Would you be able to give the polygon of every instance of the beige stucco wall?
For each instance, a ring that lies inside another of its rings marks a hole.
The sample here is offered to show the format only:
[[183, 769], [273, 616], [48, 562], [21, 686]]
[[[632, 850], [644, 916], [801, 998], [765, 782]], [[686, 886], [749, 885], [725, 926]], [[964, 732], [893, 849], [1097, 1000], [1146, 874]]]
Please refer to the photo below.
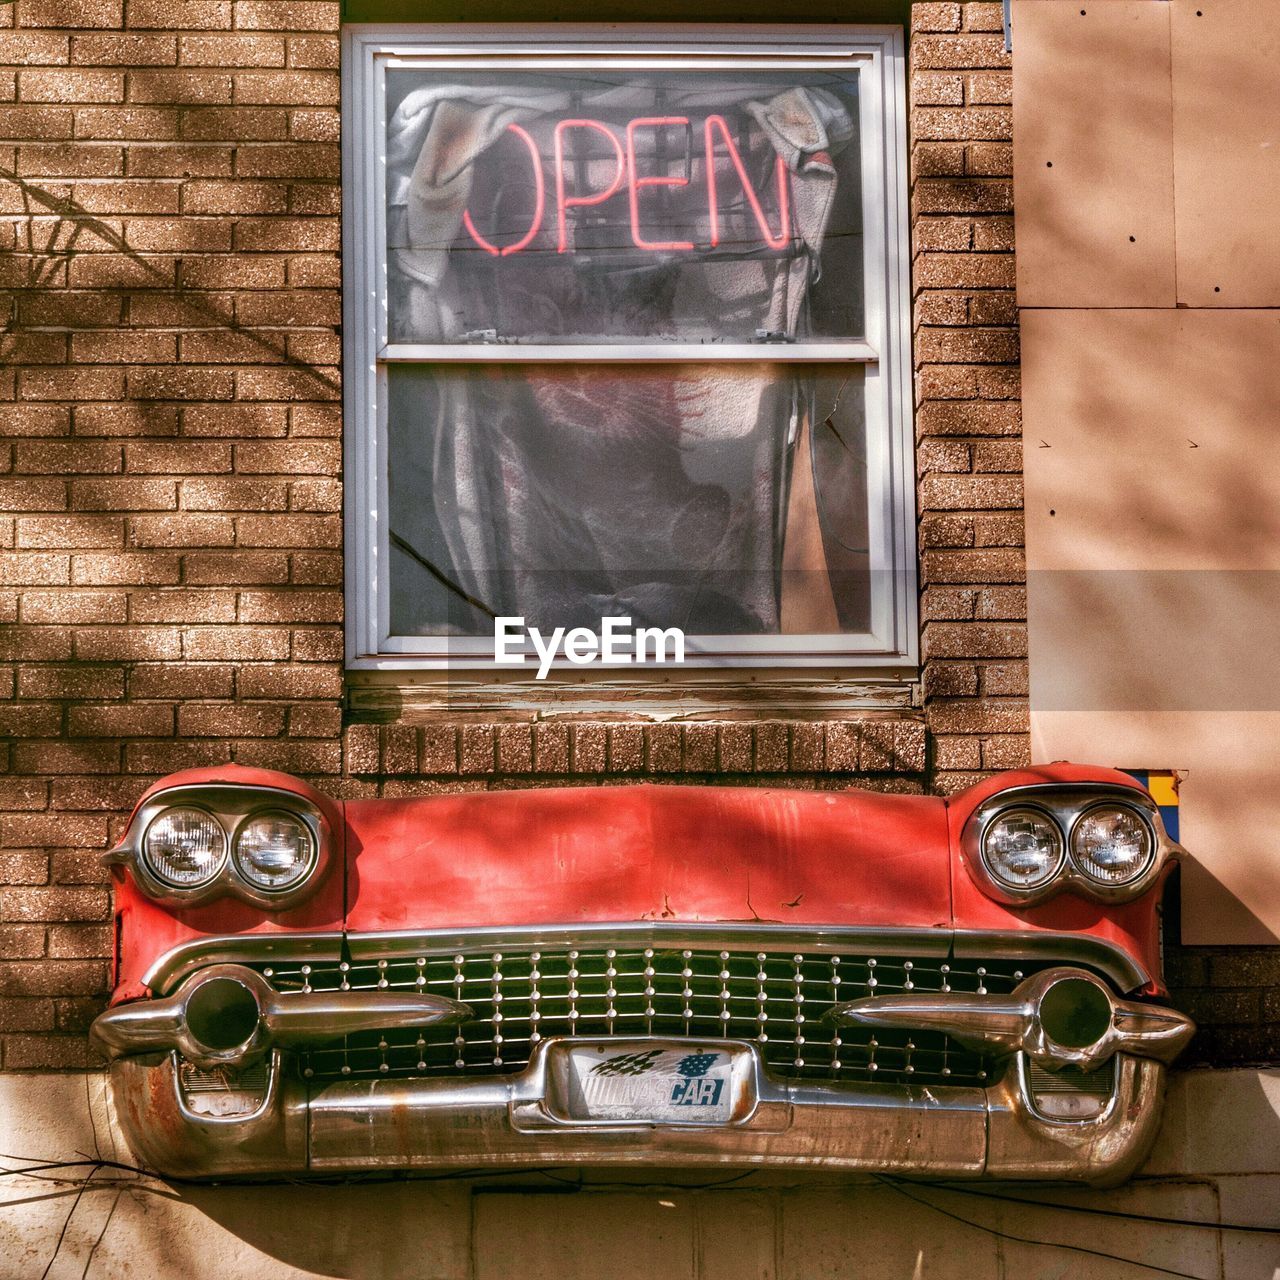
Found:
[[1280, 798], [1280, 647], [1276, 641], [1280, 547], [1280, 453], [1274, 445], [1280, 347], [1280, 252], [1274, 232], [1274, 194], [1280, 186], [1280, 118], [1272, 71], [1280, 43], [1280, 5], [1249, 0], [1016, 0], [1014, 7], [1014, 153], [1018, 296], [1022, 337], [1032, 758], [1090, 759], [1127, 768], [1174, 769], [1182, 774], [1182, 834], [1194, 860], [1183, 893], [1183, 942], [1272, 944], [1280, 939]]
[[[1138, 1268], [1089, 1255], [1013, 1241], [949, 1219], [923, 1200], [1001, 1233], [1109, 1252], [1206, 1280], [1271, 1280], [1280, 1275], [1280, 1237], [1137, 1222], [1055, 1209], [1029, 1208], [939, 1189], [825, 1179], [741, 1180], [721, 1188], [640, 1187], [620, 1193], [614, 1183], [575, 1193], [575, 1169], [555, 1169], [554, 1178], [524, 1176], [515, 1195], [513, 1179], [384, 1182], [364, 1185], [177, 1187], [104, 1168], [84, 1184], [84, 1170], [5, 1178], [0, 1185], [0, 1280], [71, 1280], [142, 1280], [161, 1275], [201, 1280], [281, 1280], [302, 1277], [438, 1280], [804, 1280], [866, 1277], [884, 1280], [1020, 1280], [1133, 1280]], [[984, 1186], [983, 1190], [1156, 1217], [1274, 1226], [1280, 1194], [1280, 1071], [1192, 1072], [1174, 1076], [1160, 1144], [1140, 1177], [1120, 1191]], [[36, 1158], [77, 1159], [79, 1153], [128, 1160], [114, 1143], [101, 1076], [30, 1074], [0, 1076], [5, 1168]]]

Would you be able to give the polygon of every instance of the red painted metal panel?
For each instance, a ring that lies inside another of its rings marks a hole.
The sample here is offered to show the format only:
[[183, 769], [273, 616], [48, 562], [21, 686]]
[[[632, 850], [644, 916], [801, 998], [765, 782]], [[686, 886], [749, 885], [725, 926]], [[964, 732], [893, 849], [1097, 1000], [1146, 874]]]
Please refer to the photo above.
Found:
[[123, 872], [115, 872], [121, 943], [116, 999], [141, 994], [140, 979], [154, 960], [179, 944], [211, 934], [349, 930], [358, 932], [576, 923], [761, 921], [806, 926], [949, 928], [1019, 932], [1080, 932], [1115, 943], [1151, 973], [1160, 973], [1156, 889], [1133, 903], [1108, 907], [1068, 892], [1035, 907], [1012, 908], [993, 901], [974, 883], [960, 853], [960, 834], [975, 805], [1006, 788], [1047, 783], [1097, 782], [1141, 790], [1130, 776], [1112, 770], [1061, 764], [997, 775], [948, 800], [857, 791], [829, 792], [651, 785], [544, 789], [336, 803], [288, 775], [231, 766], [173, 774], [148, 791], [198, 783], [270, 786], [294, 790], [322, 808], [347, 855], [345, 887], [340, 846], [316, 894], [291, 911], [272, 913], [230, 899], [175, 910], [142, 895]]
[[555, 789], [348, 802], [349, 927], [353, 932], [438, 927], [630, 921], [776, 921], [794, 925], [945, 926], [951, 917], [945, 807], [940, 799], [867, 793], [641, 785], [625, 787]]

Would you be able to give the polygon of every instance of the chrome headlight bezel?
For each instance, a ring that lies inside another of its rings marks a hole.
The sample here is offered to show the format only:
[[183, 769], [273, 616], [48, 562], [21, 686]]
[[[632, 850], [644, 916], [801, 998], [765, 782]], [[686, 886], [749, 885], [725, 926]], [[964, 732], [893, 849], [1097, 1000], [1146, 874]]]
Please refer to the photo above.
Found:
[[[154, 794], [139, 808], [119, 845], [103, 856], [104, 863], [127, 866], [140, 890], [148, 897], [167, 904], [193, 906], [218, 899], [233, 898], [273, 911], [289, 909], [308, 897], [321, 881], [333, 840], [326, 814], [304, 796], [281, 788], [225, 783], [213, 783], [174, 787]], [[150, 864], [144, 845], [147, 833], [167, 811], [184, 808], [197, 809], [213, 818], [223, 828], [224, 852], [218, 872], [206, 882], [193, 886], [174, 886], [159, 876]], [[235, 849], [239, 833], [255, 818], [271, 812], [283, 812], [302, 823], [309, 835], [311, 854], [306, 871], [293, 885], [271, 890], [253, 883], [238, 870]]]
[[[1020, 786], [1001, 791], [979, 804], [967, 821], [961, 835], [961, 856], [971, 876], [987, 896], [1008, 906], [1032, 906], [1065, 892], [1108, 904], [1128, 902], [1141, 896], [1158, 881], [1167, 862], [1186, 853], [1165, 831], [1157, 805], [1146, 792], [1107, 783], [1063, 783]], [[1041, 885], [1026, 890], [1007, 884], [993, 874], [984, 855], [985, 838], [992, 824], [1011, 810], [1027, 808], [1039, 811], [1052, 819], [1058, 826], [1063, 854], [1056, 874]], [[1072, 855], [1072, 842], [1079, 822], [1086, 814], [1103, 806], [1118, 806], [1132, 811], [1144, 825], [1151, 839], [1151, 853], [1142, 872], [1123, 884], [1105, 884], [1085, 873]]]
[[[318, 859], [319, 847], [315, 832], [302, 815], [292, 809], [274, 805], [258, 808], [247, 814], [237, 826], [230, 840], [229, 859], [235, 864], [234, 869], [237, 876], [242, 882], [257, 891], [275, 898], [296, 892], [312, 874]], [[302, 872], [297, 878], [284, 885], [271, 886], [255, 881], [242, 865], [241, 842], [251, 825], [259, 820], [281, 816], [287, 817], [297, 822], [306, 834], [308, 846], [307, 855]]]
[[[1083, 881], [1090, 885], [1093, 891], [1116, 889], [1126, 889], [1144, 879], [1159, 856], [1160, 842], [1149, 816], [1135, 805], [1113, 800], [1099, 800], [1082, 809], [1073, 822], [1067, 836], [1067, 856], [1073, 869]], [[1089, 817], [1102, 809], [1124, 809], [1137, 818], [1145, 834], [1147, 847], [1142, 867], [1127, 879], [1119, 882], [1107, 882], [1091, 874], [1077, 851], [1076, 844], [1082, 825]]]
[[[205, 806], [193, 803], [179, 803], [165, 806], [149, 818], [142, 830], [139, 841], [140, 860], [151, 877], [169, 892], [198, 892], [215, 883], [224, 872], [229, 853], [229, 844], [226, 830], [214, 815]], [[182, 812], [199, 814], [213, 824], [217, 830], [221, 843], [221, 850], [212, 872], [197, 882], [184, 884], [167, 877], [149, 846], [153, 832], [161, 821], [170, 815]]]
[[[1003, 806], [985, 822], [979, 841], [979, 854], [986, 874], [1004, 890], [1020, 897], [1044, 891], [1061, 873], [1067, 858], [1067, 845], [1065, 836], [1058, 821], [1052, 813], [1038, 805], [1030, 803], [1016, 803]], [[1050, 826], [1055, 834], [1056, 842], [1056, 853], [1053, 866], [1044, 880], [1032, 885], [1022, 886], [1002, 876], [989, 851], [989, 844], [993, 829], [1001, 822], [1017, 814], [1025, 814], [1041, 820]]]

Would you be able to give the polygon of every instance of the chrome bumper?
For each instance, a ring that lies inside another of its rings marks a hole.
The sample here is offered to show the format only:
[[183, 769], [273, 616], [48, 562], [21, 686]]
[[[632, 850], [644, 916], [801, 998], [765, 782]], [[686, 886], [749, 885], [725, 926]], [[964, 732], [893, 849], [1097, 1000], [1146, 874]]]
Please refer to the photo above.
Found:
[[1118, 1054], [1112, 1095], [1097, 1118], [1053, 1121], [1037, 1112], [1029, 1082], [1029, 1060], [1020, 1054], [1010, 1059], [1003, 1079], [987, 1088], [789, 1084], [770, 1077], [749, 1045], [755, 1061], [754, 1104], [740, 1120], [723, 1126], [564, 1122], [549, 1109], [548, 1040], [520, 1075], [471, 1080], [389, 1079], [339, 1081], [315, 1088], [288, 1069], [278, 1050], [269, 1057], [264, 1097], [251, 1113], [234, 1116], [198, 1114], [180, 1083], [176, 1053], [117, 1058], [110, 1068], [117, 1111], [130, 1144], [145, 1164], [171, 1176], [214, 1178], [380, 1171], [509, 1169], [518, 1167], [642, 1165], [668, 1169], [802, 1167], [927, 1177], [1068, 1180], [1103, 1185], [1122, 1182], [1143, 1162], [1159, 1127], [1165, 1075], [1162, 1062]]

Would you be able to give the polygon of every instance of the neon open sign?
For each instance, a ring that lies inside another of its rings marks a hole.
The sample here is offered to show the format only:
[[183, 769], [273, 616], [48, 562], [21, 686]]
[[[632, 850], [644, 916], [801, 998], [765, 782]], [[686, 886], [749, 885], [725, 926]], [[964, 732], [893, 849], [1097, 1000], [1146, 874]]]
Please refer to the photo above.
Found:
[[[689, 177], [641, 174], [637, 154], [637, 138], [642, 132], [677, 127], [689, 128], [690, 118], [684, 116], [638, 117], [627, 123], [623, 139], [604, 122], [583, 117], [558, 121], [553, 134], [555, 219], [558, 253], [570, 252], [568, 226], [573, 210], [603, 204], [627, 187], [630, 233], [635, 248], [651, 252], [693, 252], [693, 242], [649, 239], [644, 230], [645, 216], [643, 193], [649, 188], [689, 186]], [[724, 117], [710, 114], [704, 122], [705, 179], [710, 248], [720, 246], [720, 193], [715, 172], [718, 149], [726, 151], [765, 246], [776, 251], [784, 248], [792, 238], [788, 175], [781, 155], [775, 165], [778, 214], [778, 231], [773, 231]], [[500, 247], [489, 240], [476, 226], [469, 210], [463, 212], [463, 226], [477, 246], [494, 257], [510, 256], [525, 251], [540, 233], [546, 217], [547, 192], [541, 156], [534, 138], [521, 126], [512, 122], [506, 126], [528, 149], [533, 177], [534, 207], [527, 231], [516, 242]], [[573, 130], [590, 130], [607, 141], [613, 153], [613, 173], [610, 182], [593, 191], [573, 189], [566, 176], [566, 139]]]

